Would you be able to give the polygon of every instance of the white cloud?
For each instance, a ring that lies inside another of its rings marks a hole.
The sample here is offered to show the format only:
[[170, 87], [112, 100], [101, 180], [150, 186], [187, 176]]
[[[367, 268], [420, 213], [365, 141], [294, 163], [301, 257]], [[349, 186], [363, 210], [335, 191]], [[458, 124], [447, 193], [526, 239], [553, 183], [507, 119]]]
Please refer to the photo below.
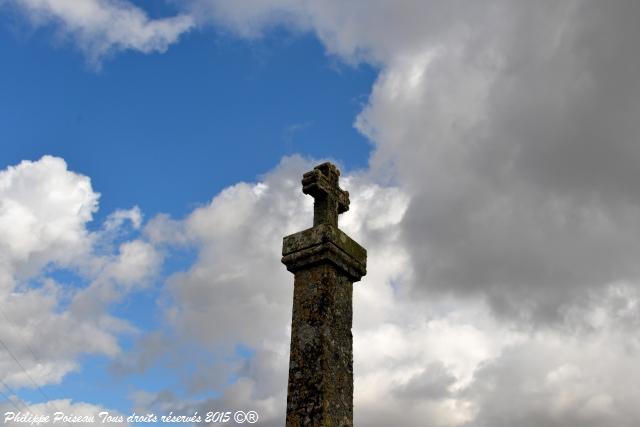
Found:
[[70, 311], [79, 318], [94, 321], [100, 321], [105, 308], [109, 305], [117, 302], [130, 293], [144, 289], [156, 275], [162, 262], [162, 256], [151, 244], [140, 240], [133, 240], [122, 243], [119, 247], [117, 254], [97, 257], [91, 260], [91, 269], [98, 267], [88, 286], [75, 292], [71, 301]]
[[[280, 263], [282, 236], [310, 225], [311, 204], [297, 191], [298, 181], [291, 172], [308, 163], [295, 158], [284, 162], [260, 184], [239, 183], [224, 190], [207, 205], [193, 211], [183, 223], [187, 234], [199, 246], [198, 259], [190, 269], [171, 278], [168, 285], [176, 303], [170, 314], [180, 332], [209, 347], [240, 342], [253, 347], [268, 345], [272, 342], [281, 342], [287, 337], [287, 322], [291, 314], [286, 301], [292, 292], [289, 275]], [[247, 315], [260, 320], [261, 327], [246, 321]]]
[[152, 243], [159, 245], [167, 244], [176, 245], [186, 245], [189, 241], [189, 237], [183, 223], [171, 218], [165, 214], [159, 214], [152, 218], [151, 218], [144, 228], [144, 234]]
[[[103, 354], [115, 357], [120, 351], [118, 335], [134, 330], [127, 322], [109, 315], [107, 307], [127, 294], [143, 288], [159, 267], [162, 258], [154, 247], [142, 240], [124, 240], [112, 254], [109, 233], [118, 234], [118, 218], [127, 216], [134, 222], [139, 221], [140, 212], [134, 209], [126, 213], [119, 211], [109, 218], [104, 229], [98, 232], [91, 232], [86, 228], [98, 206], [99, 194], [94, 191], [88, 177], [69, 171], [63, 159], [44, 155], [39, 161], [25, 161], [0, 171], [0, 338], [18, 362], [8, 355], [0, 359], [0, 378], [10, 386], [31, 388], [60, 382], [67, 373], [80, 369], [76, 359], [83, 354]], [[78, 276], [79, 283], [66, 283], [52, 274], [62, 268]]]
[[134, 50], [144, 53], [163, 52], [183, 34], [191, 29], [195, 23], [189, 15], [180, 15], [167, 18], [151, 19], [144, 10], [125, 0], [5, 0], [9, 5], [13, 5], [23, 12], [35, 26], [53, 25], [62, 37], [71, 39], [86, 55], [92, 65], [99, 66], [102, 59], [110, 53], [125, 50]]
[[105, 230], [110, 231], [120, 228], [124, 223], [125, 221], [129, 221], [134, 229], [140, 228], [142, 221], [142, 214], [140, 208], [136, 206], [132, 208], [127, 210], [118, 210], [109, 215], [105, 222], [104, 226]]
[[56, 262], [66, 264], [81, 256], [90, 248], [91, 238], [85, 227], [96, 210], [99, 194], [92, 190], [90, 181], [87, 177], [68, 171], [66, 164], [62, 159], [48, 156], [44, 156], [39, 162], [24, 161], [19, 164], [0, 171], [0, 262], [14, 273], [27, 275], [42, 267], [48, 262]]

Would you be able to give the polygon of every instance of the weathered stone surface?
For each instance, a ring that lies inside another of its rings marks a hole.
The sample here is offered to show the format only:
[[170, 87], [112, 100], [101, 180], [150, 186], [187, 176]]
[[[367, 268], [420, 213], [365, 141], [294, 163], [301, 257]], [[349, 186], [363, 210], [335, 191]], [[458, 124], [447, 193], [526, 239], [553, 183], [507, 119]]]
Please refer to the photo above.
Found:
[[306, 230], [287, 236], [283, 240], [282, 262], [287, 266], [288, 270], [294, 273], [303, 268], [322, 262], [330, 262], [340, 269], [354, 281], [359, 281], [366, 273], [366, 250], [360, 245], [336, 227], [328, 224], [322, 224]]
[[323, 163], [304, 175], [302, 183], [304, 193], [314, 196], [314, 227], [285, 237], [283, 241], [283, 262], [294, 275], [294, 290], [286, 426], [291, 427], [313, 426], [336, 427], [349, 427], [353, 425], [353, 381], [352, 324], [352, 294], [353, 282], [358, 281], [366, 274], [366, 250], [337, 228], [338, 214], [347, 211], [349, 206], [348, 193], [338, 187], [339, 170], [329, 163]]
[[295, 274], [294, 287], [294, 298], [292, 322], [286, 425], [290, 427], [315, 426], [327, 426], [344, 427], [353, 425], [353, 370], [352, 347], [352, 284], [346, 276], [338, 272], [332, 265], [324, 264], [300, 271]]
[[311, 171], [304, 174], [302, 181], [304, 194], [308, 194], [314, 197], [314, 226], [321, 224], [328, 224], [338, 227], [338, 214], [348, 211], [349, 207], [349, 193], [340, 189], [338, 185], [340, 171], [332, 164], [327, 162], [317, 166]]

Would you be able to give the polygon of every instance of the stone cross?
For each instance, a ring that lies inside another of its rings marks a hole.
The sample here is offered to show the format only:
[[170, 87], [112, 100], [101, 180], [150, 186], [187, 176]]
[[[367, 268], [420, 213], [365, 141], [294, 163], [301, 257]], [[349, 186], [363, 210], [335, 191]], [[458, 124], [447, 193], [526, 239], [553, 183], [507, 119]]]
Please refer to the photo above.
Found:
[[349, 194], [339, 188], [339, 171], [332, 163], [323, 163], [302, 176], [303, 192], [314, 197], [314, 227], [283, 238], [283, 261], [290, 272], [294, 273], [294, 286], [286, 422], [286, 427], [353, 427], [353, 376], [352, 325], [352, 285], [366, 274], [366, 250], [338, 228], [338, 215], [349, 210]]
[[340, 171], [332, 164], [327, 162], [315, 167], [312, 171], [304, 174], [302, 179], [303, 189], [303, 193], [314, 197], [314, 227], [323, 224], [330, 224], [337, 228], [338, 224], [338, 215], [349, 210], [349, 193], [339, 188], [339, 179]]

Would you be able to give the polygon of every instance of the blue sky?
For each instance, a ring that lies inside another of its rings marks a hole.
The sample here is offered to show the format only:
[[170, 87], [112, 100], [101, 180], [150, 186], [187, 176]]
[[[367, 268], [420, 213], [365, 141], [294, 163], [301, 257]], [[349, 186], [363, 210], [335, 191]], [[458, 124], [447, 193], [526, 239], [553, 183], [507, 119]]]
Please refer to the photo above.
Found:
[[[72, 169], [91, 176], [94, 188], [102, 194], [98, 219], [117, 208], [138, 205], [148, 216], [162, 211], [180, 217], [197, 204], [206, 202], [222, 188], [238, 181], [251, 181], [272, 167], [282, 156], [296, 153], [317, 158], [332, 157], [351, 169], [365, 167], [371, 146], [353, 127], [355, 117], [365, 104], [376, 72], [367, 65], [352, 66], [328, 57], [315, 37], [294, 35], [285, 30], [276, 30], [257, 40], [241, 40], [210, 29], [192, 32], [166, 53], [146, 55], [128, 51], [106, 60], [99, 71], [90, 67], [81, 53], [67, 43], [56, 41], [49, 28], [31, 32], [12, 15], [3, 15], [0, 27], [3, 64], [1, 71], [2, 165], [8, 165], [49, 154], [64, 157]], [[113, 165], [117, 165], [118, 173], [113, 173]]]
[[258, 410], [262, 427], [284, 424], [293, 279], [280, 262], [282, 236], [311, 226], [312, 202], [300, 192], [300, 176], [322, 159], [332, 158], [342, 167], [341, 184], [351, 195], [350, 211], [340, 216], [340, 227], [368, 250], [367, 276], [354, 286], [354, 421], [360, 426], [525, 427], [637, 426], [640, 343], [640, 241], [640, 143], [640, 84], [638, 6], [633, 2], [386, 1], [215, 0], [0, 0], [0, 308], [0, 341], [0, 393], [0, 414], [17, 405], [38, 413], [61, 407], [67, 413], [94, 414], [104, 409], [177, 414], [240, 408]]

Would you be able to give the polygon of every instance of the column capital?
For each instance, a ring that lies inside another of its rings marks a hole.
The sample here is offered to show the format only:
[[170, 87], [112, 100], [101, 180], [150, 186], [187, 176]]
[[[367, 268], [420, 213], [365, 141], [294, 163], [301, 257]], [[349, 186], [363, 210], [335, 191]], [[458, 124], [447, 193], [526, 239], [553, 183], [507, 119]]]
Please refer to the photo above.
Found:
[[283, 238], [282, 262], [287, 268], [292, 273], [313, 265], [323, 263], [331, 263], [355, 282], [359, 281], [366, 273], [366, 263], [367, 253], [364, 248], [339, 229], [329, 224], [321, 224]]

